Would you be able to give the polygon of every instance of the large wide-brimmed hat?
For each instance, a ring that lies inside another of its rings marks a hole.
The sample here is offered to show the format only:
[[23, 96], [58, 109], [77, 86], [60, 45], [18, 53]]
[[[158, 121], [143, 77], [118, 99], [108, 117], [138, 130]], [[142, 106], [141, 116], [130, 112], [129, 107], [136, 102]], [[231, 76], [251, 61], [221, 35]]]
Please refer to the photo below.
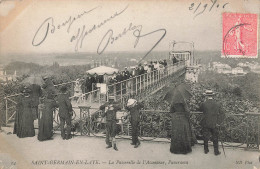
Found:
[[216, 94], [210, 89], [209, 89], [207, 90], [202, 94], [206, 96], [212, 96]]
[[137, 100], [133, 99], [129, 99], [127, 103], [127, 107], [131, 107], [132, 106], [136, 103], [137, 103]]

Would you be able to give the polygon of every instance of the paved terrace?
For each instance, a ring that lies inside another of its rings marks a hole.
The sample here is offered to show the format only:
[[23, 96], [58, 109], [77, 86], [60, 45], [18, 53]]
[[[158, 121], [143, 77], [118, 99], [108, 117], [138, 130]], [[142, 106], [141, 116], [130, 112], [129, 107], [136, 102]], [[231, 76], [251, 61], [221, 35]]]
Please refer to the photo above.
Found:
[[[119, 151], [115, 151], [112, 149], [106, 149], [104, 138], [81, 136], [77, 136], [70, 140], [62, 140], [59, 134], [55, 134], [52, 140], [41, 142], [37, 141], [37, 137], [19, 139], [16, 135], [11, 134], [12, 128], [10, 127], [4, 127], [4, 132], [0, 132], [0, 160], [2, 160], [2, 165], [0, 162], [0, 166], [12, 161], [17, 163], [14, 167], [27, 169], [32, 168], [48, 169], [53, 168], [92, 168], [159, 168], [184, 169], [182, 168], [200, 169], [260, 169], [259, 152], [247, 151], [241, 148], [231, 148], [225, 147], [226, 159], [221, 148], [219, 150], [223, 153], [219, 156], [215, 156], [213, 153], [213, 146], [210, 147], [210, 151], [207, 155], [203, 153], [203, 146], [200, 144], [194, 145], [192, 153], [185, 155], [181, 155], [171, 154], [169, 150], [170, 146], [170, 142], [154, 142], [142, 141], [140, 147], [136, 149], [130, 145], [130, 140], [126, 139], [118, 139], [118, 147]], [[139, 160], [140, 164], [136, 164]]]

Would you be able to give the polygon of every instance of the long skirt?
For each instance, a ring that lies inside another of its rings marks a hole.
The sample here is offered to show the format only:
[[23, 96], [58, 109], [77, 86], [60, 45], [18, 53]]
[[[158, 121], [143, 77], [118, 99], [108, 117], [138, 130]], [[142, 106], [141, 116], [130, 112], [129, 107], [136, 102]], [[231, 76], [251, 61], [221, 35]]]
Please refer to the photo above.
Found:
[[41, 114], [41, 116], [39, 118], [39, 128], [38, 139], [39, 141], [50, 140], [52, 138], [53, 134], [53, 111], [49, 110], [50, 111], [44, 111], [40, 112]]
[[172, 120], [171, 118], [172, 123], [171, 138], [171, 143], [170, 152], [174, 153], [175, 154], [186, 154], [192, 151], [191, 146], [191, 133], [189, 124], [187, 118], [182, 114], [177, 114], [173, 113], [175, 114], [171, 114], [172, 116]]
[[12, 133], [16, 134], [19, 138], [31, 137], [35, 136], [34, 123], [33, 115], [31, 109], [26, 107], [20, 106], [17, 110], [15, 117], [14, 132]]

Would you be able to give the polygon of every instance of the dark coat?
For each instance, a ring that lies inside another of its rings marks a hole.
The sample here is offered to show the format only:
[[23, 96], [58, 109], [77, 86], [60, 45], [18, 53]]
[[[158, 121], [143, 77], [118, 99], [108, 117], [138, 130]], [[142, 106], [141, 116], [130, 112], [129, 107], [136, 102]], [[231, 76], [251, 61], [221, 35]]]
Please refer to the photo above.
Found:
[[207, 128], [215, 128], [216, 126], [216, 124], [220, 124], [224, 119], [224, 113], [220, 105], [215, 101], [216, 100], [210, 99], [201, 104], [199, 110], [203, 112], [203, 117], [201, 122], [201, 126]]
[[39, 107], [40, 110], [42, 115], [40, 116], [39, 121], [39, 127], [38, 140], [41, 141], [47, 140], [51, 138], [53, 135], [53, 114], [56, 107], [58, 107], [57, 103], [52, 99], [47, 99], [47, 98], [42, 102], [45, 104], [40, 104]]
[[72, 105], [69, 99], [69, 95], [65, 93], [66, 94], [60, 94], [58, 97], [59, 113], [59, 117], [61, 117], [65, 119], [70, 118], [71, 116], [71, 112], [73, 111], [72, 109]]
[[[106, 103], [100, 106], [100, 111], [101, 109], [104, 113], [101, 115], [104, 117], [106, 117], [106, 121], [114, 121], [115, 123], [116, 119], [116, 112], [122, 108], [117, 104], [113, 103]], [[111, 108], [107, 108], [110, 106], [111, 106]]]
[[44, 89], [44, 93], [45, 97], [49, 98], [47, 99], [52, 99], [57, 95], [57, 91], [52, 81], [50, 81], [52, 80], [48, 78], [45, 82], [42, 87]]
[[16, 135], [21, 138], [27, 137], [31, 137], [35, 136], [34, 126], [34, 122], [32, 110], [32, 102], [31, 97], [29, 97], [19, 96], [18, 99], [16, 107], [16, 111], [14, 129], [14, 134], [18, 134]]
[[39, 103], [39, 99], [42, 95], [42, 91], [40, 86], [35, 84], [32, 84], [30, 87], [30, 88], [32, 92], [31, 91], [32, 105], [34, 107], [38, 107]]
[[130, 112], [131, 118], [131, 123], [139, 123], [140, 121], [140, 109], [144, 107], [144, 105], [140, 103], [138, 103], [133, 107], [128, 108], [130, 107], [125, 108]]

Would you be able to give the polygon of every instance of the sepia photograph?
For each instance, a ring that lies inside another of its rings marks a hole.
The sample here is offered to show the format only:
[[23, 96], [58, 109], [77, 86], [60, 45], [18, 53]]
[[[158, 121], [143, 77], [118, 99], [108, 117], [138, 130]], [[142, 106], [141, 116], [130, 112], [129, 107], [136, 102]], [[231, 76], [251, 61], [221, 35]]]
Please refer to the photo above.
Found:
[[260, 83], [259, 26], [260, 0], [123, 0], [0, 0], [0, 169], [140, 169], [168, 168], [173, 169], [260, 169]]

